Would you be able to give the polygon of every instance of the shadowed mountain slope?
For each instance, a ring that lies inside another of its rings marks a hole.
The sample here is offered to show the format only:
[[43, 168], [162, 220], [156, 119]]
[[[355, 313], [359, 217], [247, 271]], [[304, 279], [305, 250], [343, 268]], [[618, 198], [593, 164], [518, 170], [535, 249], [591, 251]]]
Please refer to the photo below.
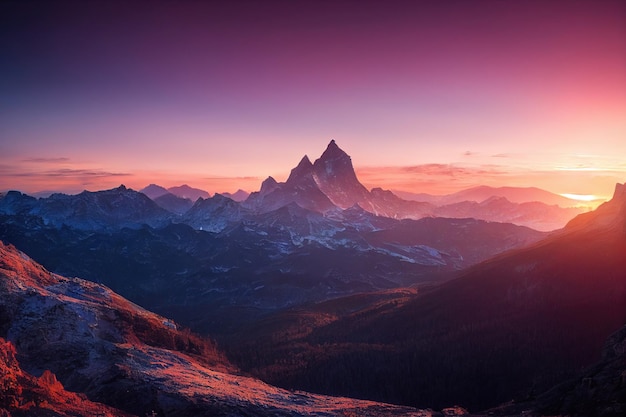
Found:
[[268, 326], [267, 339], [283, 334], [283, 341], [265, 344], [263, 336], [255, 339], [256, 356], [241, 344], [241, 355], [235, 357], [242, 366], [279, 385], [336, 394], [359, 396], [423, 407], [439, 408], [446, 404], [459, 404], [475, 411], [493, 406], [513, 398], [525, 398], [577, 374], [580, 369], [597, 361], [607, 337], [626, 322], [626, 202], [623, 185], [618, 185], [613, 199], [594, 212], [575, 219], [565, 230], [530, 247], [507, 253], [470, 268], [457, 279], [433, 288], [423, 288], [417, 295], [403, 294], [382, 303], [370, 302], [353, 311], [337, 312], [342, 300], [337, 300], [297, 313], [299, 329], [290, 336], [281, 329], [282, 316], [276, 316]]

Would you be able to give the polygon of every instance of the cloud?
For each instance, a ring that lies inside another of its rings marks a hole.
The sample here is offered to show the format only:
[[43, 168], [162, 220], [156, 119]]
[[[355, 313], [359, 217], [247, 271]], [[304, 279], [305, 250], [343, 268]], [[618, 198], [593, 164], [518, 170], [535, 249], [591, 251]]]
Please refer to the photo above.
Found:
[[[507, 174], [508, 170], [496, 165], [481, 165], [468, 167], [449, 164], [424, 164], [420, 165], [400, 167], [399, 168], [401, 172], [409, 173], [419, 175], [446, 177], [459, 177], [481, 175], [489, 174], [494, 175]], [[385, 171], [391, 172], [395, 168], [381, 168]]]
[[501, 153], [499, 154], [495, 154], [490, 157], [497, 158], [511, 158], [512, 156], [512, 155], [505, 153]]
[[[23, 163], [19, 165], [0, 165], [0, 190], [6, 190], [17, 189], [23, 192], [34, 193], [46, 190], [57, 192], [74, 193], [79, 192], [89, 187], [95, 189], [107, 189], [120, 184], [122, 177], [125, 183], [134, 180], [135, 174], [125, 172], [116, 172], [95, 168], [87, 168], [75, 169], [65, 168], [43, 169], [31, 169]], [[47, 166], [43, 165], [36, 168], [43, 168]]]
[[52, 163], [66, 163], [70, 161], [70, 158], [64, 157], [49, 158], [43, 157], [36, 157], [32, 158], [29, 158], [21, 160], [21, 162], [28, 163], [45, 163], [43, 164]]
[[366, 167], [357, 169], [357, 177], [369, 188], [378, 187], [408, 191], [427, 192], [437, 194], [444, 194], [486, 183], [500, 183], [512, 175], [513, 171], [504, 166], [496, 165], [478, 165], [464, 166], [452, 164], [443, 164], [433, 163], [409, 166], [391, 167]]
[[252, 176], [237, 176], [233, 177], [221, 176], [214, 176], [210, 177], [203, 177], [200, 179], [214, 181], [214, 180], [219, 181], [223, 180], [227, 181], [232, 180], [257, 181], [261, 179], [260, 177]]
[[85, 177], [96, 178], [121, 177], [130, 176], [133, 174], [127, 173], [120, 173], [97, 170], [77, 169], [54, 169], [56, 170], [51, 170], [35, 172], [18, 172], [6, 173], [5, 175], [16, 177], [48, 177], [81, 178]]

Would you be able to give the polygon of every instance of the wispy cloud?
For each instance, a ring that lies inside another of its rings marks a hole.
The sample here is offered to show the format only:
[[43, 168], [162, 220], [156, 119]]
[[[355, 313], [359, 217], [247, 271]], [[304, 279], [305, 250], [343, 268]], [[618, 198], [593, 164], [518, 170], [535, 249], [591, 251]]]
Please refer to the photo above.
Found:
[[217, 181], [222, 180], [226, 181], [233, 180], [239, 180], [248, 181], [252, 180], [257, 181], [262, 179], [260, 177], [252, 176], [234, 176], [230, 177], [226, 176], [212, 176], [210, 177], [203, 177], [200, 179], [212, 181], [217, 180]]
[[389, 167], [362, 167], [357, 169], [357, 174], [360, 180], [369, 188], [378, 187], [410, 191], [428, 192], [436, 194], [442, 194], [456, 191], [460, 189], [467, 188], [487, 182], [497, 182], [502, 178], [510, 178], [512, 170], [500, 165], [474, 165], [470, 166], [432, 163], [411, 166]]
[[120, 173], [97, 170], [77, 169], [54, 169], [56, 170], [36, 171], [22, 171], [6, 172], [2, 175], [17, 177], [63, 177], [67, 178], [86, 177], [97, 178], [120, 177], [130, 176], [133, 174], [127, 173]]
[[33, 158], [29, 158], [21, 160], [21, 162], [28, 163], [49, 164], [62, 163], [66, 163], [70, 162], [70, 158], [64, 157], [46, 158], [48, 157], [35, 157]]
[[116, 172], [94, 168], [88, 169], [84, 168], [76, 169], [65, 168], [39, 169], [47, 166], [30, 166], [33, 170], [23, 163], [19, 165], [0, 165], [0, 190], [16, 189], [25, 192], [33, 193], [45, 190], [70, 193], [79, 192], [87, 188], [98, 189], [104, 189], [119, 185], [122, 181], [126, 182], [134, 180], [134, 174], [123, 172]]
[[420, 165], [409, 166], [394, 168], [395, 167], [385, 168], [378, 168], [384, 171], [391, 172], [398, 169], [402, 172], [421, 175], [444, 177], [460, 177], [482, 175], [488, 174], [493, 175], [503, 175], [508, 173], [510, 171], [502, 167], [495, 165], [462, 166], [451, 164], [422, 164]]

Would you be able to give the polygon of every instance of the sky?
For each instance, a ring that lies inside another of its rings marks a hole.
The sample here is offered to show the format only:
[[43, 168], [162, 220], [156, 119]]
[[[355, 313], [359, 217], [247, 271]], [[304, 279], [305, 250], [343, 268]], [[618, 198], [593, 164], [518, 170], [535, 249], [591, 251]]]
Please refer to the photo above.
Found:
[[110, 188], [123, 184], [138, 190], [153, 182], [168, 187], [185, 183], [212, 192], [255, 191], [268, 175], [283, 181], [305, 153], [314, 161], [332, 138], [350, 155], [360, 180], [367, 186], [443, 195], [476, 185], [540, 187], [553, 192], [609, 197], [616, 182], [626, 182], [626, 2], [618, 0], [432, 1], [176, 1], [3, 1], [0, 11], [0, 190], [77, 192]]

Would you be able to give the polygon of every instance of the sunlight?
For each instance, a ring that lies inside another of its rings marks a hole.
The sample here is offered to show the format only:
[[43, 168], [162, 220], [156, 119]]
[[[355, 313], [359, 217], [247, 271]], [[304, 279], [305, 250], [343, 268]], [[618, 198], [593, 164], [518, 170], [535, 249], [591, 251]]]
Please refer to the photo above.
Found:
[[575, 200], [589, 202], [598, 200], [602, 200], [602, 198], [598, 196], [595, 195], [577, 194], [561, 193], [560, 195], [567, 198]]

